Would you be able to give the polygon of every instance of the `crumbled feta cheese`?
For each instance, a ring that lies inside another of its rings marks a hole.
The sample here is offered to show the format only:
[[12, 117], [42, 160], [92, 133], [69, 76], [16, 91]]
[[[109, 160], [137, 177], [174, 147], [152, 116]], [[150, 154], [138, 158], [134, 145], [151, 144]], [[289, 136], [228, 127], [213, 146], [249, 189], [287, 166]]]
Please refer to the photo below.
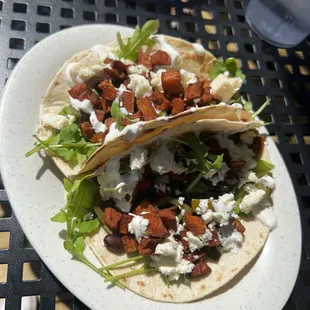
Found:
[[239, 136], [241, 141], [249, 145], [252, 145], [253, 141], [256, 136], [257, 135], [255, 131], [251, 130], [248, 130], [240, 134], [240, 136]]
[[183, 206], [185, 198], [184, 197], [180, 197], [179, 196], [178, 201], [181, 207], [182, 206]]
[[137, 242], [141, 242], [140, 241], [143, 236], [146, 236], [146, 231], [149, 223], [149, 219], [145, 219], [141, 216], [134, 216], [132, 220], [128, 225], [128, 231], [133, 234], [134, 234], [137, 241]]
[[167, 143], [164, 143], [152, 153], [150, 159], [150, 166], [152, 170], [160, 174], [161, 175], [170, 172], [170, 171], [176, 174], [180, 174], [184, 172], [185, 168], [183, 167], [182, 163], [176, 163], [174, 159], [174, 155], [168, 148]]
[[232, 193], [226, 193], [226, 194], [219, 196], [217, 200], [213, 200], [212, 203], [213, 207], [216, 212], [229, 212], [235, 207], [236, 203], [234, 199], [234, 194]]
[[258, 181], [258, 177], [256, 176], [255, 172], [251, 171], [241, 171], [240, 176], [239, 174], [239, 179], [238, 188], [241, 188], [244, 184], [249, 183], [254, 183]]
[[96, 115], [95, 111], [92, 111], [89, 119], [92, 126], [95, 132], [96, 133], [101, 132], [105, 132], [107, 130], [107, 126], [98, 120], [97, 116]]
[[209, 242], [212, 238], [212, 234], [207, 228], [205, 234], [195, 235], [191, 232], [190, 231], [186, 232], [186, 237], [182, 238], [187, 241], [188, 241], [189, 247], [189, 248], [192, 253], [197, 250], [200, 249], [208, 244], [208, 240]]
[[103, 201], [107, 200], [112, 199], [116, 202], [116, 206], [123, 212], [129, 212], [131, 205], [125, 198], [127, 195], [131, 196], [140, 178], [143, 171], [138, 171], [136, 170], [127, 172], [121, 175], [119, 171], [120, 169], [120, 164], [119, 157], [117, 157], [108, 161], [102, 172], [98, 175], [97, 179], [100, 185], [100, 193]]
[[189, 84], [193, 84], [197, 82], [197, 76], [193, 73], [187, 71], [183, 69], [180, 70], [181, 80], [182, 84], [185, 89]]
[[199, 202], [198, 206], [195, 210], [195, 214], [196, 213], [199, 215], [205, 214], [206, 212], [210, 211], [209, 208], [209, 199], [200, 199]]
[[[74, 122], [71, 121], [66, 117], [62, 115], [48, 113], [43, 115], [40, 118], [41, 121], [43, 126], [46, 126], [54, 128], [59, 130]], [[75, 118], [74, 119], [75, 121]]]
[[239, 78], [234, 78], [228, 77], [223, 74], [219, 74], [211, 83], [210, 85], [211, 91], [210, 89], [211, 94], [215, 95], [225, 102], [229, 101], [235, 93], [239, 90], [242, 85], [242, 80]]
[[165, 70], [167, 69], [160, 69], [156, 71], [158, 72], [150, 72], [151, 77], [151, 81], [150, 83], [153, 88], [158, 91], [160, 91], [162, 92], [163, 90], [161, 78], [162, 73], [167, 71]]
[[226, 174], [229, 170], [230, 169], [224, 161], [222, 164], [222, 167], [218, 170], [216, 174], [215, 174], [210, 178], [210, 182], [211, 180], [213, 186], [216, 186], [216, 184], [225, 179]]
[[150, 265], [152, 267], [157, 267], [160, 272], [168, 277], [169, 280], [178, 280], [180, 274], [190, 273], [194, 267], [194, 264], [190, 263], [190, 262], [183, 259], [183, 247], [181, 243], [176, 241], [172, 235], [171, 235], [165, 239], [163, 243], [158, 244], [155, 249], [155, 254], [157, 255], [152, 255]]
[[204, 213], [201, 217], [203, 221], [207, 224], [211, 222], [213, 219], [213, 212], [211, 211], [207, 211], [209, 212]]
[[227, 212], [213, 212], [213, 218], [216, 222], [220, 224], [220, 226], [228, 225], [229, 224], [230, 214]]
[[180, 234], [181, 231], [184, 230], [184, 226], [183, 225], [179, 223], [179, 218], [177, 217], [175, 217], [177, 226], [177, 228], [176, 232], [172, 231], [170, 233], [174, 234], [178, 234], [176, 235]]
[[220, 232], [219, 236], [223, 251], [228, 252], [237, 253], [239, 250], [242, 244], [244, 239], [242, 234], [240, 233], [228, 226], [222, 226], [224, 227], [220, 227]]
[[245, 195], [240, 204], [240, 210], [245, 213], [247, 214], [250, 213], [255, 206], [262, 202], [266, 195], [265, 191], [260, 189], [256, 189]]
[[131, 74], [130, 76], [129, 74], [130, 84], [128, 84], [128, 88], [134, 91], [135, 95], [138, 99], [140, 99], [144, 97], [149, 96], [152, 94], [152, 88], [148, 80], [144, 76], [137, 74]]
[[257, 181], [257, 183], [261, 183], [263, 184], [265, 188], [270, 188], [272, 190], [276, 189], [275, 188], [275, 183], [274, 179], [270, 176], [268, 175], [266, 175], [264, 176]]
[[138, 65], [129, 66], [128, 69], [128, 73], [131, 74], [140, 74], [140, 75], [144, 73], [148, 73], [149, 71], [150, 70], [143, 65], [141, 64]]
[[132, 150], [130, 154], [130, 169], [133, 170], [139, 170], [146, 165], [147, 159], [148, 150], [144, 148], [138, 147]]
[[218, 142], [223, 149], [227, 149], [233, 161], [243, 160], [246, 164], [245, 165], [244, 170], [250, 170], [255, 168], [257, 163], [255, 159], [254, 160], [255, 154], [249, 147], [247, 144], [236, 145], [228, 136], [229, 135], [221, 133], [217, 133], [216, 132], [215, 137]]

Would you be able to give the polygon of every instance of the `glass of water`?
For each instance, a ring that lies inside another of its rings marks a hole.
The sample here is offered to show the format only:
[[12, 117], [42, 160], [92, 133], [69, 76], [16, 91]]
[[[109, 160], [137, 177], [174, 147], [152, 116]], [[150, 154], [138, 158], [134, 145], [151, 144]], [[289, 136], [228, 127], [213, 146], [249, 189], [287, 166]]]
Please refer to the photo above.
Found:
[[247, 21], [255, 33], [262, 39], [276, 46], [283, 47], [291, 47], [295, 46], [305, 39], [310, 32], [310, 0], [250, 0], [246, 9], [246, 17]]

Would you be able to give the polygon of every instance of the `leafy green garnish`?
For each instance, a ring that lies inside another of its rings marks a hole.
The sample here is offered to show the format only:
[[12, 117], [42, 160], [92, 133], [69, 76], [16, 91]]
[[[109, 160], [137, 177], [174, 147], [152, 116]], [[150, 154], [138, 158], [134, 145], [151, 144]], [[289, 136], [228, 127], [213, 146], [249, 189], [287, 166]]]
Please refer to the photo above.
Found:
[[191, 287], [191, 283], [190, 279], [187, 274], [183, 274], [183, 283], [187, 286]]
[[171, 283], [166, 275], [162, 274], [161, 273], [161, 278], [162, 278], [165, 284], [168, 288], [170, 287]]
[[111, 109], [111, 114], [112, 118], [114, 118], [116, 122], [116, 127], [118, 130], [122, 130], [125, 126], [122, 123], [122, 119], [125, 119], [131, 122], [129, 115], [124, 114], [121, 110], [119, 103], [118, 104], [115, 100], [112, 104]]
[[239, 188], [235, 191], [234, 196], [236, 203], [236, 205], [234, 209], [234, 213], [239, 214], [240, 214], [240, 204], [246, 193], [245, 192], [242, 186], [241, 188]]
[[245, 76], [237, 65], [237, 60], [234, 58], [229, 58], [222, 62], [218, 59], [214, 62], [213, 66], [210, 71], [210, 78], [211, 80], [215, 79], [218, 75], [227, 71], [228, 71], [230, 76], [233, 77], [237, 77], [241, 79], [243, 81], [245, 80]]
[[81, 115], [81, 113], [77, 110], [72, 107], [73, 106], [68, 105], [64, 107], [63, 108], [58, 114], [58, 115], [62, 115], [67, 117], [71, 115], [75, 116], [77, 118], [75, 119], [80, 119]]
[[269, 98], [257, 111], [252, 114], [253, 119], [254, 118], [260, 114], [269, 104], [271, 99]]
[[[98, 228], [100, 224], [98, 218], [87, 220], [87, 215], [93, 211], [93, 206], [95, 197], [98, 193], [98, 186], [91, 180], [87, 178], [94, 177], [94, 174], [88, 174], [82, 178], [74, 181], [73, 183], [67, 179], [64, 180], [64, 185], [67, 192], [67, 202], [64, 208], [50, 219], [53, 221], [62, 223], [66, 222], [67, 230], [66, 239], [63, 244], [65, 249], [72, 254], [72, 256], [82, 262], [105, 278], [109, 277], [110, 273], [107, 271], [101, 270], [92, 264], [84, 255], [85, 243], [84, 237]], [[121, 287], [125, 287], [117, 281], [113, 282]]]
[[260, 159], [258, 159], [257, 162], [257, 164], [255, 168], [255, 172], [258, 173], [263, 173], [265, 174], [271, 171], [274, 167], [274, 165], [264, 160]]
[[102, 270], [109, 270], [118, 268], [118, 267], [128, 263], [131, 262], [140, 260], [145, 258], [146, 257], [142, 255], [138, 255], [138, 256], [128, 258], [128, 259], [123, 260], [116, 263], [105, 266], [99, 269]]
[[37, 141], [34, 148], [25, 154], [25, 157], [28, 157], [33, 154], [43, 149], [52, 157], [58, 157], [68, 163], [72, 165], [80, 164], [84, 163], [101, 144], [102, 143], [95, 143], [87, 142], [83, 137], [76, 123], [70, 125], [65, 127], [56, 133], [46, 140], [42, 140], [35, 135], [34, 137]]
[[149, 37], [158, 31], [159, 25], [159, 20], [150, 20], [145, 23], [141, 29], [137, 24], [134, 34], [128, 40], [126, 44], [124, 42], [119, 31], [117, 34], [117, 40], [119, 44], [120, 49], [117, 53], [117, 57], [128, 59], [136, 63], [137, 57], [137, 53], [140, 47], [145, 46], [143, 45], [151, 46], [156, 42]]

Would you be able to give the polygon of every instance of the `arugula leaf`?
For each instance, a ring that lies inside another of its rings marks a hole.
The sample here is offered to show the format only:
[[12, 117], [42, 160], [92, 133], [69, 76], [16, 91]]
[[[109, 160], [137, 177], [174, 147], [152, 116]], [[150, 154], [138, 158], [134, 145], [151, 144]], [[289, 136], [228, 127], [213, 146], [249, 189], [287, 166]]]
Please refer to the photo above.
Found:
[[122, 123], [122, 119], [124, 118], [130, 121], [131, 123], [131, 120], [129, 116], [125, 114], [121, 111], [119, 103], [117, 101], [113, 101], [110, 112], [111, 112], [112, 119], [113, 118], [114, 118], [116, 122], [116, 127], [118, 130], [122, 130], [125, 126]]
[[190, 279], [187, 274], [183, 274], [183, 281], [184, 285], [191, 287], [191, 283]]
[[67, 214], [63, 211], [61, 211], [59, 212], [50, 219], [54, 222], [65, 223], [67, 220]]
[[248, 112], [252, 113], [253, 111], [253, 103], [250, 101], [243, 101], [243, 106]]
[[257, 111], [252, 114], [253, 119], [254, 118], [260, 114], [269, 104], [271, 100], [270, 97]]
[[166, 275], [162, 274], [161, 273], [161, 278], [162, 278], [165, 284], [168, 288], [170, 287], [171, 283]]
[[72, 142], [78, 142], [81, 140], [81, 136], [79, 132], [79, 128], [78, 128], [77, 124], [74, 123], [70, 125], [66, 127], [65, 127], [61, 130], [60, 131], [60, 141], [69, 143]]
[[155, 43], [154, 40], [150, 39], [150, 36], [158, 31], [159, 25], [159, 20], [150, 20], [145, 23], [142, 27], [136, 26], [134, 34], [128, 40], [126, 44], [124, 42], [119, 32], [117, 34], [117, 40], [121, 49], [117, 53], [117, 57], [128, 59], [135, 62], [137, 58], [137, 53], [140, 47], [144, 45], [151, 46]]
[[245, 192], [242, 186], [241, 188], [239, 188], [235, 191], [234, 196], [236, 202], [236, 206], [234, 208], [234, 213], [239, 214], [240, 214], [240, 204], [246, 193]]
[[258, 159], [257, 162], [257, 164], [254, 170], [255, 170], [256, 173], [263, 173], [265, 174], [269, 172], [273, 169], [274, 169], [274, 165], [264, 160], [260, 159]]
[[70, 115], [72, 115], [76, 117], [76, 119], [80, 119], [81, 118], [81, 114], [80, 111], [77, 110], [72, 107], [73, 106], [68, 105], [64, 107], [63, 108], [58, 114], [58, 115], [62, 115], [68, 117]]
[[214, 62], [213, 66], [210, 71], [210, 75], [209, 75], [211, 80], [215, 79], [218, 75], [227, 71], [228, 71], [231, 77], [236, 77], [241, 78], [242, 82], [243, 81], [245, 80], [245, 76], [237, 65], [237, 60], [234, 58], [229, 58], [222, 62], [218, 59]]
[[[52, 221], [61, 222], [66, 222], [67, 230], [66, 240], [64, 242], [63, 247], [74, 257], [85, 264], [106, 279], [106, 278], [111, 276], [108, 271], [101, 270], [92, 264], [84, 255], [85, 243], [84, 235], [90, 233], [97, 229], [100, 224], [98, 218], [90, 220], [84, 220], [84, 217], [92, 210], [96, 195], [98, 194], [98, 185], [88, 178], [95, 176], [93, 174], [86, 174], [80, 179], [78, 179], [71, 183], [68, 179], [64, 179], [64, 185], [67, 192], [67, 202], [64, 208], [52, 218]], [[112, 279], [113, 283], [123, 288], [124, 286], [118, 281]]]

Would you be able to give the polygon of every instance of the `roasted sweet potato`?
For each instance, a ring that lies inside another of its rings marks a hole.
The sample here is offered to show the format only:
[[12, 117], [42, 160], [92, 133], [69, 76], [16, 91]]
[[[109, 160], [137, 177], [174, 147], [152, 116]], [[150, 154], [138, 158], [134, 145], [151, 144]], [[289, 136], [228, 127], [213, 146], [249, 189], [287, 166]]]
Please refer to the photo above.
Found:
[[91, 124], [89, 123], [91, 122], [81, 122], [79, 126], [82, 134], [84, 137], [91, 138], [93, 135], [95, 133], [93, 128]]
[[137, 215], [139, 215], [144, 212], [153, 212], [157, 213], [158, 211], [158, 209], [153, 205], [152, 205], [150, 201], [145, 199], [137, 206], [133, 213]]
[[213, 97], [210, 92], [209, 88], [205, 88], [203, 91], [202, 97], [198, 104], [199, 106], [203, 106], [207, 105], [211, 103], [213, 99]]
[[112, 81], [107, 80], [103, 80], [97, 87], [102, 90], [106, 88], [113, 87], [112, 83], [110, 82]]
[[157, 214], [153, 212], [145, 214], [142, 216], [150, 221], [149, 222], [146, 233], [150, 236], [153, 237], [164, 238], [169, 236], [169, 232], [168, 231], [165, 227], [162, 221], [158, 215], [158, 214]]
[[90, 139], [91, 142], [96, 143], [103, 143], [106, 136], [108, 132], [108, 130], [104, 131], [106, 132], [100, 132], [93, 134], [91, 138]]
[[128, 225], [132, 220], [133, 216], [128, 214], [122, 214], [121, 217], [119, 228], [119, 232], [123, 234], [128, 234]]
[[104, 124], [109, 128], [112, 124], [113, 123], [115, 122], [115, 119], [111, 117], [110, 117], [106, 119], [105, 118]]
[[101, 122], [103, 121], [105, 116], [105, 112], [102, 110], [96, 109], [95, 112], [97, 119]]
[[191, 273], [191, 277], [194, 277], [204, 275], [211, 273], [211, 268], [203, 261], [199, 261], [201, 262], [196, 263], [194, 268]]
[[185, 102], [188, 103], [192, 103], [194, 99], [197, 99], [202, 97], [203, 91], [202, 82], [195, 82], [197, 83], [189, 84], [187, 87], [185, 93]]
[[152, 102], [156, 105], [160, 105], [164, 100], [167, 100], [163, 93], [158, 91], [153, 91], [153, 92], [150, 98]]
[[150, 55], [146, 53], [138, 52], [138, 64], [144, 65], [147, 69], [151, 70], [152, 68], [151, 59]]
[[187, 228], [195, 235], [204, 234], [206, 231], [206, 226], [204, 222], [200, 217], [193, 215], [192, 215], [188, 212], [186, 212], [184, 216], [184, 218]]
[[243, 234], [245, 232], [245, 228], [238, 219], [234, 219], [234, 222], [233, 220], [232, 224], [234, 227], [238, 232]]
[[140, 242], [138, 248], [140, 256], [141, 255], [150, 255], [154, 253], [156, 247], [161, 241], [161, 239], [149, 238], [142, 238]]
[[110, 112], [111, 107], [112, 105], [112, 101], [105, 99], [101, 98], [101, 107], [104, 112]]
[[172, 210], [168, 209], [163, 209], [159, 211], [158, 214], [164, 225], [167, 229], [171, 229], [175, 231], [177, 230], [177, 225], [175, 213]]
[[71, 97], [75, 99], [78, 99], [83, 93], [88, 92], [88, 88], [85, 82], [78, 84], [73, 87], [68, 91]]
[[107, 207], [109, 208], [105, 208], [104, 213], [104, 223], [114, 232], [118, 231], [121, 218], [122, 214], [113, 208]]
[[174, 115], [175, 115], [184, 111], [185, 108], [183, 99], [179, 98], [176, 98], [172, 99], [172, 109], [171, 113]]
[[134, 113], [135, 101], [135, 96], [134, 92], [128, 91], [124, 91], [122, 95], [122, 99], [123, 105], [129, 113]]
[[104, 71], [104, 78], [106, 79], [110, 79], [116, 81], [114, 80], [118, 81], [116, 80], [121, 80], [121, 76], [119, 72], [116, 70], [112, 68], [112, 69], [109, 68], [105, 68]]
[[212, 238], [209, 242], [208, 240], [208, 246], [211, 247], [220, 245], [220, 243], [221, 243], [217, 232], [216, 229], [210, 229], [210, 231], [212, 234]]
[[158, 116], [154, 108], [150, 99], [146, 97], [144, 98], [142, 98], [137, 104], [138, 108], [142, 114], [143, 115], [143, 119], [147, 121], [152, 120], [157, 118]]
[[122, 242], [124, 247], [125, 253], [130, 254], [135, 252], [138, 251], [138, 244], [134, 237], [135, 236], [129, 235], [125, 235], [121, 237]]
[[167, 52], [160, 50], [158, 50], [158, 51], [151, 55], [151, 64], [154, 66], [170, 66], [171, 64], [171, 58], [167, 53]]
[[138, 111], [132, 115], [131, 118], [134, 119], [142, 119], [143, 117], [142, 113], [139, 111]]
[[164, 92], [165, 93], [173, 95], [179, 95], [184, 93], [184, 89], [181, 82], [181, 77], [179, 71], [176, 71], [172, 69], [168, 69], [167, 71], [162, 73], [161, 77], [162, 83], [162, 85]]
[[180, 236], [181, 240], [180, 240], [182, 244], [184, 251], [186, 254], [189, 250], [189, 244], [187, 240], [184, 240], [184, 236], [185, 238], [187, 237], [186, 234], [188, 231], [188, 229], [185, 229], [180, 232]]
[[112, 86], [110, 87], [105, 87], [102, 91], [102, 99], [105, 99], [110, 101], [114, 101], [117, 95], [117, 90]]

